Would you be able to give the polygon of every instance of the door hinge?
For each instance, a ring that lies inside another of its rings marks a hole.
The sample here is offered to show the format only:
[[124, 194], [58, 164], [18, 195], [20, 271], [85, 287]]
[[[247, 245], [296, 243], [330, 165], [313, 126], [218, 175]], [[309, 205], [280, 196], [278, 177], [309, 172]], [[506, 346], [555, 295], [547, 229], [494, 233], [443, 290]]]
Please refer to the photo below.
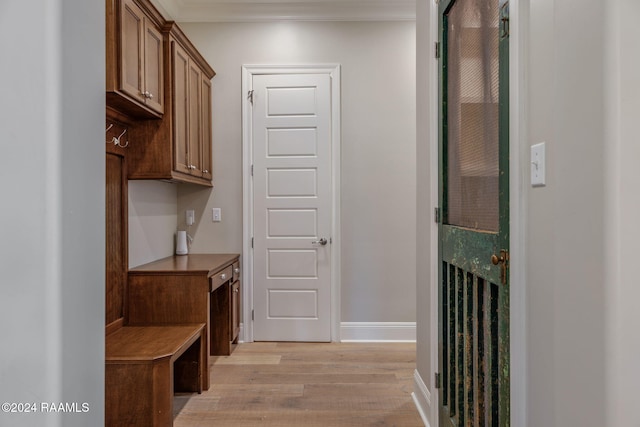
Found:
[[435, 58], [438, 59], [439, 59], [441, 55], [440, 48], [440, 42], [435, 42]]
[[249, 90], [248, 93], [247, 98], [251, 104], [252, 106], [254, 102], [254, 90]]
[[434, 222], [438, 224], [442, 223], [441, 222], [441, 209], [438, 207], [437, 206], [434, 210]]
[[251, 247], [253, 250], [254, 246], [254, 239], [252, 236], [251, 241]]
[[250, 173], [253, 178], [254, 175], [254, 165], [252, 164], [250, 169]]
[[251, 320], [254, 321], [254, 311], [252, 308], [251, 315]]
[[441, 382], [441, 374], [439, 373], [435, 373], [435, 387], [436, 389], [440, 389], [442, 385]]

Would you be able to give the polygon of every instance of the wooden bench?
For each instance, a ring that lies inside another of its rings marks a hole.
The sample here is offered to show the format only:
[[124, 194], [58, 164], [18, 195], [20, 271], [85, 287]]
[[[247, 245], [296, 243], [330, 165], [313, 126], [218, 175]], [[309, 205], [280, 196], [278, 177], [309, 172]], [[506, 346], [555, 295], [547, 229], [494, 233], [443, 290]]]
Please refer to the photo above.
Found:
[[173, 395], [175, 391], [196, 392], [201, 393], [203, 389], [203, 376], [208, 359], [206, 344], [206, 324], [153, 325], [155, 326], [123, 326], [106, 336], [106, 369], [105, 374], [106, 404], [106, 426], [173, 426]]

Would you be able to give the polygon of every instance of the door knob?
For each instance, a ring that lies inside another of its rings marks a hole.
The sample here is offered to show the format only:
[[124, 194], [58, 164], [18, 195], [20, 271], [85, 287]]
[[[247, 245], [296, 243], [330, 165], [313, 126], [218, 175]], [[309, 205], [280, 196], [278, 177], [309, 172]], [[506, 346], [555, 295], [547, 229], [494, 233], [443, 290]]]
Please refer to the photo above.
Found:
[[326, 238], [321, 238], [321, 239], [314, 241], [310, 242], [313, 244], [319, 244], [323, 246], [327, 244], [328, 242]]
[[507, 270], [509, 266], [509, 252], [504, 249], [500, 251], [500, 256], [493, 254], [491, 257], [491, 263], [494, 265], [500, 265], [501, 273], [501, 280], [502, 284], [507, 284]]

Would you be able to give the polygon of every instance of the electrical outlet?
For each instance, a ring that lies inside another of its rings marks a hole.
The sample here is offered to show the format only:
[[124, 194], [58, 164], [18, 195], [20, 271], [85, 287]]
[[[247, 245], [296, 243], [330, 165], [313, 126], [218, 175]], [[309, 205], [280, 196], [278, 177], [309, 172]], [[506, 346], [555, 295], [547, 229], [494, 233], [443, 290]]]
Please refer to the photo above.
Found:
[[187, 210], [186, 213], [186, 222], [187, 226], [190, 226], [194, 224], [195, 220], [195, 214], [194, 210]]
[[221, 222], [221, 208], [212, 208], [212, 221], [215, 222]]

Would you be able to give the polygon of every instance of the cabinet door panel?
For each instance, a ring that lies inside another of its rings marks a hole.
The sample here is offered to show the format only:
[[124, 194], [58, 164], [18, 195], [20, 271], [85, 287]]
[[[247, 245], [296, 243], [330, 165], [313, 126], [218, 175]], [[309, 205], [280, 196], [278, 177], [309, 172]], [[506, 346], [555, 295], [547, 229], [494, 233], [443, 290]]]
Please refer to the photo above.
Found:
[[204, 74], [202, 77], [202, 103], [201, 101], [202, 113], [201, 126], [202, 132], [201, 149], [202, 177], [211, 180], [212, 178], [212, 138], [211, 125], [212, 119], [211, 114], [211, 82]]
[[239, 333], [240, 325], [240, 285], [240, 281], [236, 281], [231, 288], [231, 315], [229, 332], [230, 334], [230, 341], [235, 342], [238, 337]]
[[200, 153], [202, 135], [201, 128], [201, 72], [196, 64], [190, 62], [189, 69], [189, 86], [188, 105], [189, 115], [188, 160], [190, 164], [191, 174], [198, 176], [202, 176], [201, 151]]
[[122, 15], [121, 20], [122, 29], [121, 33], [122, 59], [121, 67], [120, 71], [121, 75], [121, 90], [136, 99], [143, 100], [142, 94], [143, 83], [142, 85], [143, 35], [143, 29], [144, 23], [143, 12], [131, 1], [125, 0], [121, 10]]
[[173, 72], [174, 76], [173, 83], [174, 143], [174, 170], [185, 173], [190, 173], [187, 153], [188, 151], [188, 137], [189, 133], [188, 124], [188, 113], [187, 102], [188, 90], [189, 60], [187, 54], [177, 43], [172, 42]]
[[160, 113], [164, 112], [164, 100], [163, 59], [163, 38], [160, 32], [148, 22], [145, 28], [145, 65], [144, 69], [145, 77], [145, 90], [148, 94], [146, 97], [146, 104], [151, 108]]

